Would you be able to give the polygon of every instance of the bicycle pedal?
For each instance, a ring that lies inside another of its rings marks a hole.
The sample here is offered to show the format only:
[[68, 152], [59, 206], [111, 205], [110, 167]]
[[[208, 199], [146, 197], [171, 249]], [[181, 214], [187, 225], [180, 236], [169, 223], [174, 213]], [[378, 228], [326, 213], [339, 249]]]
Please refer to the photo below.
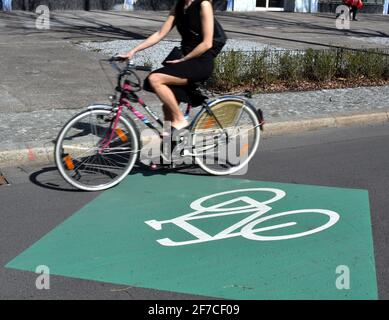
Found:
[[173, 164], [155, 164], [153, 163], [149, 165], [149, 169], [152, 171], [156, 171], [166, 169], [164, 170], [168, 169], [167, 170], [171, 169], [175, 169], [177, 167]]

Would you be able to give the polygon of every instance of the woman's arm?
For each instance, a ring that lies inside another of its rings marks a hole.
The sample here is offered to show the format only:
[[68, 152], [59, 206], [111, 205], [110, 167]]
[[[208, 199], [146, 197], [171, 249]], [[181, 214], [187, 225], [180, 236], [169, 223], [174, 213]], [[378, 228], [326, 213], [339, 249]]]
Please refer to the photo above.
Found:
[[201, 4], [201, 13], [200, 11], [203, 37], [203, 41], [188, 54], [183, 58], [179, 60], [174, 60], [169, 63], [176, 63], [188, 60], [200, 56], [207, 51], [213, 47], [214, 27], [214, 17], [212, 4], [208, 1], [203, 1]]
[[167, 36], [174, 26], [175, 16], [175, 11], [176, 10], [172, 9], [167, 19], [162, 26], [159, 31], [156, 32], [150, 36], [144, 41], [136, 47], [127, 53], [123, 54], [119, 55], [124, 58], [131, 59], [136, 53], [152, 46], [158, 43]]

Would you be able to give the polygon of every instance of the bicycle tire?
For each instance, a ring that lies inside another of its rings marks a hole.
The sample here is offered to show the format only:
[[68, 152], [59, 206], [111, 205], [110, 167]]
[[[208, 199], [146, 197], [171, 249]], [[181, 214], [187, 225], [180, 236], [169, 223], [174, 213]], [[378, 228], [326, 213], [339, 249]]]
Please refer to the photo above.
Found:
[[[126, 138], [130, 146], [126, 149], [132, 149], [127, 152], [120, 151], [121, 154], [126, 153], [130, 154], [127, 162], [123, 164], [123, 167], [120, 173], [106, 183], [87, 183], [89, 184], [83, 183], [70, 175], [72, 168], [67, 167], [64, 157], [66, 155], [65, 150], [64, 140], [68, 133], [74, 128], [78, 128], [77, 126], [78, 122], [82, 128], [81, 120], [89, 116], [99, 116], [103, 117], [108, 116], [114, 116], [115, 112], [111, 109], [111, 110], [103, 108], [93, 108], [95, 109], [86, 110], [76, 115], [68, 121], [59, 133], [56, 142], [54, 150], [54, 156], [56, 165], [61, 175], [66, 181], [79, 190], [90, 191], [100, 191], [108, 189], [120, 183], [131, 171], [139, 155], [140, 145], [139, 131], [133, 121], [129, 118], [122, 115], [120, 116], [119, 123], [125, 130], [120, 129], [122, 135], [125, 131]], [[101, 174], [112, 175], [113, 172], [105, 171]], [[84, 168], [86, 165], [81, 162], [79, 166]], [[82, 145], [78, 149], [86, 149], [88, 148]], [[115, 153], [110, 153], [108, 154], [118, 156], [119, 152]], [[109, 165], [103, 170], [110, 170]], [[112, 160], [106, 160], [107, 164], [112, 162]], [[124, 159], [123, 162], [127, 160], [121, 155], [120, 157]], [[88, 149], [88, 151], [93, 149], [97, 147], [93, 147]], [[123, 138], [119, 137], [120, 139], [114, 138], [118, 141]], [[89, 135], [93, 131], [92, 126]], [[94, 173], [89, 167], [90, 173]], [[71, 161], [75, 161], [71, 156]], [[103, 155], [107, 155], [107, 153], [103, 153]], [[121, 168], [117, 165], [117, 169]], [[73, 169], [76, 169], [75, 164]]]
[[225, 108], [228, 110], [242, 108], [241, 112], [246, 112], [252, 122], [252, 130], [254, 134], [254, 141], [251, 149], [247, 151], [246, 159], [235, 166], [232, 166], [228, 169], [218, 169], [207, 164], [207, 161], [204, 161], [204, 155], [196, 155], [196, 150], [194, 153], [195, 162], [206, 172], [213, 175], [230, 175], [238, 172], [245, 168], [258, 149], [260, 140], [260, 127], [257, 113], [256, 112], [253, 107], [246, 105], [245, 100], [239, 98], [227, 97], [225, 98], [219, 99], [209, 104], [209, 109], [212, 113], [210, 114], [206, 107], [197, 116], [192, 127], [193, 144], [196, 145], [196, 134], [202, 130], [204, 131], [204, 127], [207, 122], [213, 123], [211, 130], [218, 127], [220, 131], [220, 125], [223, 125], [223, 121], [227, 122], [230, 120], [223, 119], [223, 115], [218, 118], [216, 114], [218, 109]]

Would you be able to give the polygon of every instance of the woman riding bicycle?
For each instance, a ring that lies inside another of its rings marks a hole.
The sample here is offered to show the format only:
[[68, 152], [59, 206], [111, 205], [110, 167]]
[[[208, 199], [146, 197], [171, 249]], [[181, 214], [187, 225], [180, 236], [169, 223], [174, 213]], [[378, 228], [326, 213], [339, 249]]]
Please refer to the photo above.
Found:
[[214, 31], [214, 20], [212, 2], [211, 0], [179, 0], [173, 8], [161, 29], [149, 37], [138, 46], [127, 53], [119, 56], [130, 60], [136, 53], [152, 46], [156, 44], [166, 37], [175, 25], [182, 38], [182, 58], [178, 57], [166, 62], [164, 67], [154, 71], [146, 78], [144, 90], [155, 92], [163, 104], [163, 109], [165, 120], [171, 122], [171, 131], [178, 130], [188, 127], [189, 123], [185, 118], [179, 107], [179, 103], [186, 100], [185, 96], [185, 92], [182, 87], [194, 82], [202, 81], [208, 79], [211, 75], [213, 71], [215, 54], [212, 52]]

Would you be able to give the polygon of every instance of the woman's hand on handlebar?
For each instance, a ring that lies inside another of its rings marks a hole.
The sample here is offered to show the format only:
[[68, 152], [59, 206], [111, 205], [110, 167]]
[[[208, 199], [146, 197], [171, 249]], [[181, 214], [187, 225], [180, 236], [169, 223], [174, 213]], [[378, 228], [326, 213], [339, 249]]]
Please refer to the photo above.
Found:
[[119, 57], [125, 60], [130, 60], [134, 57], [135, 53], [136, 52], [132, 50], [126, 53], [119, 54], [118, 57]]

